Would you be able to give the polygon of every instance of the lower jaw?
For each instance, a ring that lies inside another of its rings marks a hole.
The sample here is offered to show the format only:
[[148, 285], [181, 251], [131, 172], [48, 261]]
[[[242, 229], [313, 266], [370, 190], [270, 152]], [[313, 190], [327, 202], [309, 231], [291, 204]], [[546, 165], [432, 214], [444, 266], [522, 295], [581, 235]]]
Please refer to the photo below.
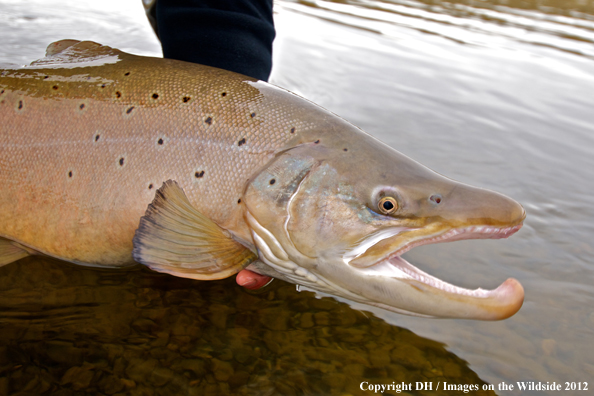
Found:
[[394, 272], [399, 272], [402, 276], [395, 276], [401, 279], [410, 279], [415, 280], [433, 288], [452, 294], [484, 298], [490, 297], [497, 289], [493, 290], [487, 290], [480, 288], [474, 289], [469, 289], [453, 285], [422, 271], [408, 262], [400, 256], [396, 256], [386, 260], [379, 265], [389, 265]]
[[473, 290], [460, 287], [447, 283], [420, 270], [399, 256], [394, 256], [366, 269], [357, 269], [367, 275], [389, 278], [406, 285], [399, 294], [405, 293], [410, 308], [398, 308], [399, 303], [395, 301], [392, 309], [388, 304], [380, 303], [371, 304], [390, 310], [412, 315], [487, 320], [497, 320], [504, 319], [516, 313], [522, 305], [524, 296], [524, 290], [518, 281], [512, 278], [508, 279], [495, 289], [487, 290], [479, 288]]

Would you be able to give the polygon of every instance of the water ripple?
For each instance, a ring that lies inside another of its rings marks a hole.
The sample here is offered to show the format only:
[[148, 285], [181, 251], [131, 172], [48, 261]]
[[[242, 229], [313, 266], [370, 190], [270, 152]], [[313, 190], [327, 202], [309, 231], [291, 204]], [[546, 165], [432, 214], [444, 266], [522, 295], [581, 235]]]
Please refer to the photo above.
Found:
[[322, 0], [308, 1], [305, 0], [291, 3], [283, 1], [283, 7], [329, 21], [396, 38], [400, 35], [397, 27], [407, 27], [423, 33], [436, 35], [463, 44], [493, 47], [507, 47], [506, 41], [511, 41], [540, 46], [590, 58], [594, 57], [594, 20], [587, 14], [579, 14], [582, 18], [546, 13], [542, 11], [561, 12], [557, 9], [542, 7], [537, 10], [526, 10], [503, 6], [477, 2], [479, 6], [467, 5], [461, 2], [449, 2], [433, 1], [429, 4], [413, 1], [352, 0], [348, 1], [332, 0]]

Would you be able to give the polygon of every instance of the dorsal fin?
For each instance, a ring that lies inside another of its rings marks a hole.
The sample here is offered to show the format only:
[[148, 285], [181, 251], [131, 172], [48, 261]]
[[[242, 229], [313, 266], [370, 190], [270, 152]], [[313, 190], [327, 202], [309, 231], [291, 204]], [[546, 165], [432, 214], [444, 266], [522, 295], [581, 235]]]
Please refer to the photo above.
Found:
[[204, 280], [210, 280], [226, 278], [238, 272], [250, 263], [257, 259], [257, 255], [233, 239], [230, 233], [196, 210], [190, 203], [181, 187], [174, 180], [168, 180], [157, 191], [154, 199], [141, 219], [133, 240], [133, 259], [159, 272], [165, 272], [176, 276]]
[[48, 45], [45, 58], [33, 61], [27, 68], [49, 68], [53, 67], [66, 68], [84, 67], [89, 66], [116, 63], [124, 56], [129, 55], [118, 50], [92, 41], [82, 41], [67, 39], [54, 42]]
[[16, 246], [14, 242], [1, 237], [0, 238], [0, 266], [2, 266], [13, 262], [25, 257], [29, 255], [27, 251]]
[[65, 39], [63, 40], [57, 41], [52, 43], [47, 46], [45, 56], [51, 56], [60, 53], [66, 49], [81, 42], [80, 40], [69, 39]]

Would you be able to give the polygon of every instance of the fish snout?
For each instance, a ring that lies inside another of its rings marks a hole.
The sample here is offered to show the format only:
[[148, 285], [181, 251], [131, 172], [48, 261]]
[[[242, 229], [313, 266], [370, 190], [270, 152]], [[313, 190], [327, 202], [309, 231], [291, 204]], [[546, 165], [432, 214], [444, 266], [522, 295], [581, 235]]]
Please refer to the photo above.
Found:
[[[526, 216], [524, 208], [516, 201], [502, 194], [492, 191], [480, 188], [463, 185], [452, 190], [450, 194], [441, 198], [439, 204], [433, 204], [439, 217], [456, 226], [472, 226], [476, 225], [500, 227], [514, 227], [522, 224]], [[429, 199], [429, 201], [434, 201], [434, 194]]]

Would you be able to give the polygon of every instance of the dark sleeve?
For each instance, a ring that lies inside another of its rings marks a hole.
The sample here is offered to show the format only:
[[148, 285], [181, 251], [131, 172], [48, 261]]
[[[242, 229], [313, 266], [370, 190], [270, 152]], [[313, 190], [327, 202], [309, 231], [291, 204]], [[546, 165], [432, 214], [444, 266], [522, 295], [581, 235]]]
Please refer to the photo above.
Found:
[[158, 0], [156, 7], [158, 34], [162, 44], [164, 57], [212, 66], [240, 73], [252, 77], [267, 81], [272, 67], [272, 44], [275, 34], [272, 13], [272, 0]]

